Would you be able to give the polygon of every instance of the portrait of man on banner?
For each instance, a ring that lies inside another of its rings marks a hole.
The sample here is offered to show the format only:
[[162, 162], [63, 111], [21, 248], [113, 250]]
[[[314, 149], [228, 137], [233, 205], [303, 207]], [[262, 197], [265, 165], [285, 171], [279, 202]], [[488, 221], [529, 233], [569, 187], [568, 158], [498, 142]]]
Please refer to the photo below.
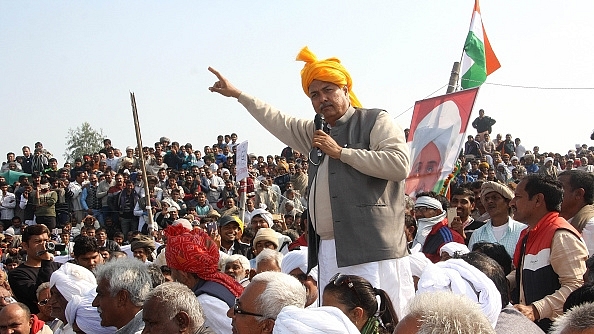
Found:
[[418, 192], [435, 190], [437, 193], [443, 182], [452, 171], [456, 162], [464, 137], [478, 89], [471, 89], [463, 91], [416, 102], [412, 118], [408, 143], [411, 151], [411, 171], [405, 183], [405, 192], [414, 198]]

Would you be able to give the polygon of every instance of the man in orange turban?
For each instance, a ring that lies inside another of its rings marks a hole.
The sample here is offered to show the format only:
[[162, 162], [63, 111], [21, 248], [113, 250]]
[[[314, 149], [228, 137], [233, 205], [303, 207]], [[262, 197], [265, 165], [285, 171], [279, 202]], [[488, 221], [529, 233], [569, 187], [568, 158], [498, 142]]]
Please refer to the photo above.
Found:
[[305, 46], [296, 59], [305, 62], [301, 75], [303, 90], [309, 98], [316, 114], [316, 120], [299, 119], [283, 113], [262, 101], [236, 88], [216, 70], [208, 68], [219, 80], [209, 89], [222, 95], [236, 98], [258, 122], [279, 139], [297, 151], [308, 152], [310, 157], [309, 178], [309, 257], [308, 265], [310, 269], [319, 264], [319, 286], [325, 287], [335, 273], [358, 275], [367, 279], [371, 284], [388, 292], [399, 317], [403, 317], [404, 308], [414, 293], [404, 231], [404, 181], [409, 171], [409, 151], [402, 128], [395, 124], [387, 112], [379, 109], [364, 109], [353, 92], [353, 82], [349, 73], [337, 58], [320, 60]]

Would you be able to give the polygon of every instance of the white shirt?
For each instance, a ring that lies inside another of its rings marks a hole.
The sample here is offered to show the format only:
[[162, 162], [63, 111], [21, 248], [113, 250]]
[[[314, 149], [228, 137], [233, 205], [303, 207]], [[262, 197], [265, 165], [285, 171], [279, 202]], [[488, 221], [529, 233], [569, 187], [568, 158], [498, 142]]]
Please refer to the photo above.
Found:
[[197, 297], [203, 309], [205, 320], [204, 326], [208, 327], [218, 334], [227, 334], [232, 333], [231, 318], [227, 317], [227, 311], [229, 310], [229, 306], [223, 301], [207, 294], [202, 294]]
[[526, 151], [525, 147], [521, 144], [520, 144], [516, 146], [515, 152], [517, 157], [520, 158], [524, 156], [526, 152]]

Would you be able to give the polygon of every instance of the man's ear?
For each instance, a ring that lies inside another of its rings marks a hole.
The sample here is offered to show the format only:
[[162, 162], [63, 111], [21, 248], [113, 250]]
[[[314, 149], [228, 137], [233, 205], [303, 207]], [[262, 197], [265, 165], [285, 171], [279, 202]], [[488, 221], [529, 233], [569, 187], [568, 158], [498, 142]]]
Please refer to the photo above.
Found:
[[346, 85], [342, 87], [342, 89], [346, 96], [350, 95], [349, 94], [349, 90], [347, 86]]
[[130, 300], [130, 293], [126, 290], [122, 289], [116, 294], [115, 298], [117, 298], [117, 305], [120, 306], [124, 307], [127, 306], [127, 301]]
[[584, 195], [585, 195], [585, 191], [584, 188], [579, 188], [575, 190], [576, 196], [576, 198], [579, 197], [579, 199], [583, 199]]
[[262, 323], [263, 327], [262, 328], [262, 332], [265, 333], [272, 333], [274, 328], [275, 322], [275, 320], [273, 319], [265, 319]]
[[536, 206], [545, 206], [546, 208], [546, 203], [545, 198], [543, 193], [540, 193], [533, 195], [536, 196]]
[[177, 315], [176, 313], [175, 319], [178, 325], [180, 330], [187, 330], [190, 326], [190, 319], [189, 315], [185, 312], [184, 311], [180, 311]]

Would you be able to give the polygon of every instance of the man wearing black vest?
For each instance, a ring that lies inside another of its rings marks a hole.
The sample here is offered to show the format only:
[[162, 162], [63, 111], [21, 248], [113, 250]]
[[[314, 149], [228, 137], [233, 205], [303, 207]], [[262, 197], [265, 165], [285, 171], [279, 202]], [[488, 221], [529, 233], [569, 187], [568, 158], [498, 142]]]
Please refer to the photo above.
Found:
[[583, 284], [583, 276], [586, 271], [585, 261], [588, 257], [588, 251], [577, 230], [559, 215], [563, 196], [563, 188], [560, 182], [549, 176], [534, 174], [523, 179], [518, 185], [515, 191], [515, 196], [510, 203], [514, 215], [514, 219], [528, 225], [520, 234], [513, 261], [516, 268], [515, 287], [512, 291], [514, 307], [547, 332], [553, 320], [563, 313], [563, 305], [567, 296]]
[[310, 268], [318, 262], [320, 277], [319, 286], [325, 286], [333, 275], [338, 272], [365, 277], [375, 287], [387, 291], [399, 316], [404, 315], [402, 311], [414, 294], [404, 232], [404, 181], [409, 171], [410, 157], [403, 131], [384, 110], [362, 108], [352, 89], [352, 78], [336, 57], [319, 61], [309, 49], [303, 48], [296, 59], [307, 62], [301, 72], [303, 90], [309, 98], [316, 114], [322, 115], [326, 122], [295, 118], [283, 113], [262, 101], [239, 90], [214, 69], [208, 68], [219, 80], [209, 89], [222, 95], [236, 98], [262, 126], [290, 147], [300, 152], [310, 152], [309, 189], [310, 226], [316, 233], [309, 233]]

